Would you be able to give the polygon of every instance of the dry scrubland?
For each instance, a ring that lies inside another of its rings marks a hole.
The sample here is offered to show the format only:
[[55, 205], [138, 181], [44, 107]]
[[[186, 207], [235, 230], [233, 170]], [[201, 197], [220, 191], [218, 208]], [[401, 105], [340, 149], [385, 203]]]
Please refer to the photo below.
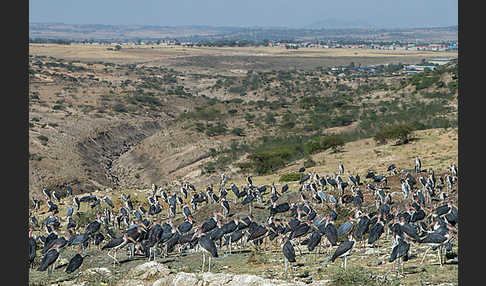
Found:
[[[359, 174], [363, 179], [369, 169], [383, 174], [389, 164], [394, 163], [400, 171], [413, 169], [413, 157], [421, 156], [424, 168], [433, 168], [437, 175], [442, 175], [450, 164], [458, 161], [457, 100], [457, 76], [453, 68], [437, 76], [432, 83], [414, 82], [412, 76], [396, 75], [392, 76], [342, 77], [319, 71], [333, 65], [401, 63], [419, 63], [423, 58], [454, 57], [458, 54], [432, 52], [325, 49], [301, 49], [293, 51], [277, 48], [176, 48], [125, 46], [119, 51], [106, 51], [107, 46], [32, 44], [29, 48], [30, 57], [29, 70], [29, 197], [44, 200], [40, 191], [43, 186], [62, 191], [68, 185], [72, 187], [75, 195], [90, 192], [99, 197], [109, 193], [118, 209], [121, 203], [120, 193], [130, 193], [134, 204], [147, 204], [147, 192], [152, 183], [176, 189], [182, 181], [190, 181], [199, 191], [211, 183], [217, 184], [221, 171], [229, 177], [228, 183], [245, 184], [246, 172], [240, 173], [236, 163], [247, 162], [250, 153], [258, 152], [262, 136], [326, 134], [365, 130], [370, 137], [349, 141], [337, 152], [323, 150], [288, 162], [265, 175], [253, 174], [254, 185], [275, 183], [278, 189], [285, 183], [278, 181], [282, 174], [295, 172], [311, 159], [316, 164], [306, 170], [322, 175], [335, 174], [339, 161], [344, 164], [346, 173]], [[283, 277], [283, 256], [275, 244], [274, 252], [264, 254], [260, 251], [243, 251], [238, 255], [223, 255], [214, 261], [213, 273], [254, 274], [266, 279], [282, 279], [291, 283], [319, 281], [328, 285], [345, 285], [354, 279], [364, 285], [457, 285], [457, 264], [448, 263], [441, 270], [432, 252], [424, 265], [418, 265], [424, 246], [412, 246], [412, 258], [405, 265], [405, 278], [396, 280], [387, 261], [391, 250], [385, 247], [378, 249], [354, 249], [348, 262], [348, 277], [339, 271], [340, 260], [325, 267], [326, 252], [317, 256], [318, 265], [311, 263], [313, 256], [303, 249], [302, 255], [298, 255], [293, 274]], [[158, 279], [165, 277], [178, 281], [177, 272], [197, 273], [201, 265], [201, 253], [190, 253], [182, 257], [172, 255], [166, 259], [158, 259], [160, 273], [143, 279], [129, 270], [147, 261], [140, 257], [113, 268], [110, 258], [95, 249], [89, 249], [78, 280], [89, 285], [129, 285], [128, 279], [136, 279], [133, 284], [151, 285]], [[416, 117], [429, 129], [413, 131], [409, 144], [396, 145], [391, 142], [379, 146], [371, 137], [381, 124], [399, 122]], [[61, 267], [49, 279], [46, 272], [30, 271], [29, 281], [31, 285], [45, 285], [69, 278]], [[84, 204], [77, 219], [86, 222], [94, 218], [95, 210]], [[289, 182], [288, 200], [297, 198], [298, 182]], [[195, 216], [199, 222], [209, 217], [212, 210], [204, 206]], [[269, 212], [257, 206], [254, 210], [256, 218], [263, 220]], [[400, 191], [397, 175], [388, 179], [393, 190]], [[233, 206], [231, 213], [247, 215], [247, 207]], [[45, 203], [36, 215], [40, 221], [47, 216]], [[239, 91], [244, 84], [258, 78], [255, 87]], [[61, 255], [62, 260], [70, 258], [75, 252], [65, 248]], [[320, 216], [328, 211], [327, 205], [315, 206]], [[225, 279], [198, 275], [188, 280]], [[365, 193], [365, 202], [375, 206], [370, 193]], [[69, 199], [58, 207], [64, 216]], [[89, 271], [98, 267], [107, 268], [110, 273]], [[218, 123], [225, 124], [227, 131], [219, 134]], [[251, 149], [232, 148], [235, 141]], [[457, 206], [457, 190], [451, 196]], [[216, 162], [213, 172], [208, 171], [210, 164]], [[383, 241], [385, 246], [390, 246], [389, 237]], [[283, 123], [293, 123], [287, 130]], [[233, 161], [223, 161], [234, 154]], [[401, 194], [393, 197], [400, 203]], [[331, 117], [319, 121], [326, 113]], [[234, 201], [231, 191], [227, 199]], [[126, 255], [125, 251], [119, 251], [123, 259]], [[239, 128], [245, 133], [232, 132]], [[176, 223], [183, 219], [177, 216]]]
[[[316, 70], [316, 65], [324, 68], [334, 62], [346, 65], [353, 61], [357, 66], [364, 58], [374, 64], [416, 62], [425, 57], [450, 57], [454, 54], [423, 52], [305, 49], [290, 51], [278, 48], [196, 48], [124, 47], [119, 51], [107, 51], [105, 46], [30, 44], [29, 108], [30, 196], [40, 196], [41, 186], [60, 188], [64, 185], [70, 185], [76, 193], [107, 187], [143, 187], [154, 183], [163, 184], [176, 180], [195, 180], [197, 184], [204, 185], [214, 181], [218, 174], [202, 174], [201, 169], [228, 153], [212, 157], [210, 150], [229, 148], [234, 140], [251, 147], [258, 146], [263, 135], [332, 133], [363, 129], [363, 121], [382, 123], [404, 118], [362, 118], [374, 114], [381, 116], [383, 112], [416, 109], [430, 103], [430, 107], [415, 111], [414, 117], [430, 114], [428, 120], [457, 117], [457, 92], [447, 95], [455, 77], [448, 72], [440, 75], [441, 89], [433, 86], [418, 91], [414, 85], [409, 83], [410, 76], [367, 76], [363, 78], [341, 77]], [[226, 133], [206, 134], [221, 123], [227, 129]], [[244, 161], [247, 157], [243, 149], [232, 163]], [[234, 177], [244, 176], [234, 172], [238, 168], [233, 164], [226, 164]], [[268, 66], [272, 69], [281, 64], [282, 71], [267, 71]], [[438, 97], [433, 92], [446, 94], [445, 101]], [[280, 128], [285, 123], [295, 123], [294, 127]], [[318, 106], [324, 106], [320, 113], [312, 112]], [[295, 62], [304, 70], [288, 71], [295, 68]], [[434, 97], [424, 97], [421, 92], [430, 92]], [[318, 55], [323, 64], [316, 63], [314, 55]], [[267, 121], [268, 114], [273, 114], [274, 121]], [[321, 102], [306, 101], [308, 96]], [[241, 129], [245, 134], [229, 132]], [[258, 61], [247, 61], [250, 56]], [[339, 95], [326, 100], [333, 94]]]

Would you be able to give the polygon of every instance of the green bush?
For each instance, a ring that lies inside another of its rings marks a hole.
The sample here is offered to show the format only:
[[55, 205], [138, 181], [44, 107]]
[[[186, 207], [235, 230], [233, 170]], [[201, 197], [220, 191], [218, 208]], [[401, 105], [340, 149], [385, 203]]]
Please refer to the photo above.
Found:
[[38, 135], [40, 136], [36, 137], [44, 143], [47, 143], [49, 139], [48, 137], [43, 135]]
[[239, 136], [244, 136], [246, 135], [243, 129], [241, 128], [233, 128], [231, 131], [232, 134]]
[[206, 135], [211, 137], [215, 136], [222, 135], [226, 134], [228, 130], [227, 129], [225, 125], [220, 123], [217, 123], [214, 127], [212, 124], [208, 124], [206, 127], [206, 131], [205, 133]]
[[382, 130], [375, 134], [374, 139], [378, 144], [384, 144], [390, 140], [398, 140], [396, 144], [404, 144], [408, 143], [410, 134], [415, 128], [410, 124], [403, 124], [388, 126], [384, 127]]
[[235, 164], [235, 166], [238, 168], [240, 168], [240, 171], [238, 172], [244, 173], [248, 173], [252, 170], [253, 166], [254, 165], [250, 162], [240, 162]]
[[301, 179], [302, 175], [301, 173], [288, 173], [286, 174], [282, 174], [279, 179], [279, 182], [283, 182], [298, 181]]
[[113, 105], [113, 107], [112, 107], [114, 111], [118, 112], [122, 112], [123, 113], [128, 111], [124, 104], [120, 103], [116, 103], [118, 104]]
[[317, 165], [317, 163], [313, 160], [311, 159], [313, 158], [309, 158], [305, 160], [304, 163], [304, 167], [307, 168], [313, 167]]
[[195, 125], [195, 127], [196, 131], [200, 132], [204, 132], [206, 128], [205, 128], [204, 124], [200, 122], [196, 122]]
[[333, 152], [338, 152], [343, 147], [345, 143], [344, 138], [340, 135], [328, 135], [323, 138], [321, 142], [322, 148], [325, 150], [331, 148]]
[[293, 154], [291, 149], [286, 147], [278, 148], [277, 149], [267, 150], [256, 152], [250, 155], [249, 158], [253, 163], [254, 169], [258, 174], [266, 174], [284, 166], [292, 158]]

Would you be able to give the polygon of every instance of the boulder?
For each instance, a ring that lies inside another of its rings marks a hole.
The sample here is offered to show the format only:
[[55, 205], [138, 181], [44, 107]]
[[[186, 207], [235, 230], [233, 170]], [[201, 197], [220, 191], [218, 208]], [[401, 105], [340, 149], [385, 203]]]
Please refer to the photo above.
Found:
[[135, 277], [139, 279], [145, 280], [157, 278], [161, 277], [166, 276], [171, 272], [164, 264], [159, 263], [155, 261], [151, 261], [138, 265], [129, 271], [129, 277]]
[[135, 279], [127, 279], [129, 280], [125, 280], [119, 281], [117, 285], [122, 286], [147, 286], [151, 285], [151, 283], [145, 282], [141, 280]]
[[203, 284], [202, 281], [197, 278], [195, 274], [190, 273], [180, 272], [175, 277], [172, 282], [172, 286], [199, 286]]
[[202, 276], [202, 280], [204, 281], [204, 285], [211, 286], [220, 286], [227, 285], [234, 279], [232, 278], [236, 275], [220, 273], [211, 273], [207, 272], [209, 273], [203, 273]]
[[264, 279], [255, 275], [246, 274], [242, 274], [240, 275], [234, 275], [232, 281], [227, 285], [230, 286], [240, 286], [244, 285], [251, 286], [260, 286], [264, 280]]
[[170, 286], [174, 285], [172, 283], [175, 277], [175, 275], [174, 274], [170, 274], [155, 281], [152, 285], [153, 286]]

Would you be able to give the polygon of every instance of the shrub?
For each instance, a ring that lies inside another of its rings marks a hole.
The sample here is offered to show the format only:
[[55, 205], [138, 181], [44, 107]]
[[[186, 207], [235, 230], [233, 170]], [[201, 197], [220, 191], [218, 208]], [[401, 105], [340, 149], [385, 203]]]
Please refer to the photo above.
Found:
[[214, 126], [211, 124], [209, 124], [205, 127], [207, 128], [205, 133], [207, 134], [205, 135], [212, 137], [212, 136], [223, 135], [227, 133], [227, 129], [225, 125], [224, 124], [218, 123], [218, 124]]
[[273, 125], [277, 122], [276, 121], [274, 114], [270, 112], [267, 112], [265, 116], [264, 123], [265, 121], [265, 124], [269, 125]]
[[119, 112], [126, 112], [128, 111], [126, 107], [122, 103], [118, 103], [114, 105], [112, 106], [114, 107], [112, 107], [114, 111]]
[[253, 122], [256, 116], [255, 115], [250, 113], [246, 113], [245, 116], [245, 120], [250, 123]]
[[200, 122], [196, 122], [195, 125], [195, 129], [199, 132], [204, 132], [205, 128], [204, 124]]
[[249, 158], [252, 162], [254, 166], [255, 171], [259, 174], [266, 174], [277, 169], [282, 167], [292, 158], [293, 154], [291, 149], [286, 147], [281, 147], [283, 148], [278, 148], [270, 150], [266, 150], [254, 153], [249, 156]]
[[389, 140], [398, 140], [396, 144], [406, 144], [409, 140], [409, 136], [414, 129], [414, 127], [410, 124], [402, 124], [391, 126], [385, 126], [382, 130], [375, 134], [374, 139], [378, 144], [385, 144]]
[[232, 134], [239, 136], [244, 136], [246, 135], [243, 129], [241, 128], [233, 128], [231, 131]]
[[48, 137], [43, 135], [38, 135], [40, 136], [36, 137], [44, 143], [47, 143], [49, 139]]
[[279, 182], [300, 181], [302, 174], [300, 173], [288, 173], [286, 174], [282, 174], [279, 179]]
[[313, 158], [308, 158], [308, 159], [304, 161], [304, 166], [305, 168], [309, 168], [315, 166], [316, 166], [317, 163], [313, 160], [311, 159]]
[[324, 150], [327, 149], [331, 148], [333, 152], [337, 152], [341, 150], [345, 143], [344, 138], [340, 135], [327, 135], [329, 136], [325, 136], [321, 142], [322, 147]]
[[209, 162], [207, 163], [202, 165], [202, 173], [204, 174], [208, 174], [216, 172], [216, 163], [214, 162]]
[[235, 166], [238, 168], [240, 168], [239, 172], [244, 173], [248, 173], [252, 170], [253, 166], [254, 165], [250, 162], [240, 162], [235, 164]]

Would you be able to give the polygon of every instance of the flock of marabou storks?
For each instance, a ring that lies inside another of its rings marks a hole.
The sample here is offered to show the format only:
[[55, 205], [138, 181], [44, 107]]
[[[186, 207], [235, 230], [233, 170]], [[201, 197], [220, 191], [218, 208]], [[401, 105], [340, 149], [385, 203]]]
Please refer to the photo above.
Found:
[[[208, 257], [208, 271], [211, 271], [211, 259], [219, 256], [218, 252], [224, 251], [226, 255], [239, 255], [232, 248], [243, 250], [250, 246], [266, 251], [279, 241], [284, 258], [286, 274], [290, 264], [297, 261], [296, 248], [300, 256], [303, 248], [307, 248], [309, 254], [319, 255], [327, 253], [326, 265], [340, 257], [345, 271], [347, 258], [355, 247], [379, 247], [383, 237], [391, 237], [391, 247], [380, 246], [390, 250], [389, 262], [393, 264], [393, 272], [398, 262], [397, 275], [403, 278], [403, 266], [400, 274], [400, 265], [409, 259], [412, 244], [425, 244], [429, 245], [421, 261], [422, 265], [429, 250], [437, 250], [438, 262], [442, 268], [444, 248], [447, 256], [453, 256], [452, 247], [457, 238], [458, 224], [458, 210], [451, 199], [457, 191], [458, 172], [454, 164], [441, 176], [436, 177], [432, 169], [422, 169], [421, 161], [417, 156], [414, 171], [398, 170], [393, 163], [381, 176], [370, 171], [365, 177], [365, 182], [361, 182], [359, 175], [345, 177], [344, 166], [339, 164], [337, 173], [332, 176], [320, 176], [316, 173], [305, 173], [305, 168], [300, 168], [301, 176], [298, 190], [291, 191], [286, 183], [279, 192], [274, 184], [257, 186], [253, 184], [251, 177], [247, 176], [247, 183], [239, 188], [232, 182], [227, 189], [227, 177], [222, 173], [218, 193], [214, 192], [213, 185], [208, 186], [205, 191], [197, 191], [191, 183], [183, 183], [179, 190], [168, 190], [152, 184], [152, 190], [148, 192], [147, 203], [134, 206], [129, 195], [121, 193], [122, 204], [118, 210], [108, 196], [99, 198], [91, 194], [74, 196], [69, 186], [64, 197], [43, 188], [49, 215], [40, 224], [34, 214], [30, 215], [29, 246], [29, 264], [31, 269], [38, 265], [37, 271], [47, 271], [50, 276], [62, 250], [76, 247], [80, 250], [65, 265], [65, 272], [72, 273], [78, 269], [87, 255], [82, 256], [84, 250], [95, 247], [113, 259], [114, 265], [121, 263], [117, 258], [117, 251], [123, 249], [128, 252], [128, 261], [140, 254], [148, 260], [191, 252], [202, 252], [202, 272]], [[80, 209], [81, 204], [88, 204], [92, 208], [97, 207], [96, 219], [84, 225], [78, 225], [81, 221], [72, 219]], [[268, 213], [268, 217], [258, 222], [252, 215], [253, 204]], [[400, 176], [401, 190], [393, 190], [387, 185], [389, 176]], [[206, 220], [194, 221], [193, 211], [197, 218], [201, 207], [213, 215]], [[239, 205], [240, 212], [249, 207], [245, 217], [231, 213], [231, 208]], [[67, 212], [61, 221], [58, 204], [67, 204]], [[293, 202], [284, 199], [287, 192], [299, 198]], [[178, 214], [184, 215], [184, 221], [177, 225], [173, 222]], [[318, 204], [327, 208], [328, 213], [319, 213], [315, 208]], [[38, 210], [40, 201], [33, 198], [34, 211]], [[34, 263], [38, 249], [41, 255], [40, 263]], [[234, 199], [226, 199], [229, 192], [234, 193]], [[343, 223], [335, 225], [339, 215]], [[395, 193], [401, 200], [392, 200]], [[34, 230], [42, 234], [33, 236]], [[321, 253], [321, 247], [328, 250]]]

